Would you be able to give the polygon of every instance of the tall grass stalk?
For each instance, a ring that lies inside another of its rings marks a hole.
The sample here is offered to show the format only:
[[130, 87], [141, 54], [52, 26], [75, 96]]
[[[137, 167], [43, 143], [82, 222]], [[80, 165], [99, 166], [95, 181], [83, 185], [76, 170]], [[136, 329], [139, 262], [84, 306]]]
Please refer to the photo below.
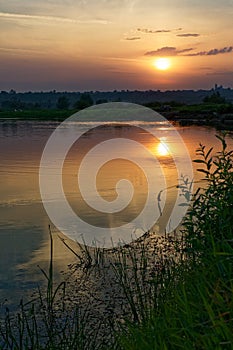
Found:
[[53, 239], [51, 230], [49, 226], [50, 248], [50, 258], [48, 272], [41, 268], [40, 269], [44, 276], [47, 282], [47, 286], [46, 291], [38, 287], [38, 296], [26, 303], [21, 300], [19, 309], [17, 313], [11, 313], [7, 307], [4, 316], [0, 321], [0, 349], [30, 350], [35, 349], [54, 350], [52, 349], [65, 350], [78, 349], [82, 350], [93, 349], [99, 349], [99, 345], [97, 344], [98, 326], [94, 330], [89, 327], [90, 318], [88, 305], [84, 308], [80, 309], [77, 304], [73, 305], [69, 305], [66, 301], [67, 295], [66, 282], [64, 281], [55, 286], [53, 268]]

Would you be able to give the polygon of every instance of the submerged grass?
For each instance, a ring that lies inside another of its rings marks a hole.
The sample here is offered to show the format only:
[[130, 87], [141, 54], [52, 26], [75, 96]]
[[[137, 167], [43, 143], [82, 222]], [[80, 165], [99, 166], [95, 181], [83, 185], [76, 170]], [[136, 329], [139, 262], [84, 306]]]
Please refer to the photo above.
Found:
[[228, 151], [224, 136], [218, 137], [222, 145], [222, 149], [216, 156], [212, 156], [212, 149], [207, 151], [202, 144], [197, 151], [199, 158], [196, 162], [203, 166], [200, 170], [204, 175], [206, 183], [205, 189], [199, 189], [194, 195], [191, 207], [184, 221], [182, 236], [156, 237], [153, 233], [145, 235], [141, 240], [125, 246], [108, 250], [96, 248], [90, 248], [81, 244], [75, 252], [63, 238], [64, 244], [77, 256], [77, 264], [71, 267], [72, 280], [71, 285], [65, 281], [55, 286], [53, 274], [53, 239], [50, 229], [50, 264], [47, 272], [41, 269], [47, 282], [47, 291], [39, 289], [37, 298], [27, 303], [21, 302], [18, 314], [11, 314], [7, 308], [0, 322], [0, 349], [112, 349], [130, 349], [134, 350], [169, 349], [233, 349], [233, 237], [232, 233], [233, 211], [233, 151]]
[[40, 349], [56, 349], [60, 350], [83, 349], [99, 349], [96, 339], [98, 334], [98, 329], [92, 330], [89, 326], [89, 308], [79, 309], [76, 304], [71, 308], [67, 308], [66, 297], [66, 282], [62, 282], [54, 288], [53, 265], [53, 240], [51, 231], [49, 226], [50, 244], [50, 260], [48, 272], [40, 268], [47, 281], [47, 287], [45, 291], [38, 288], [37, 298], [25, 303], [21, 300], [18, 312], [12, 314], [7, 307], [4, 316], [0, 321], [0, 349], [15, 349], [19, 350]]

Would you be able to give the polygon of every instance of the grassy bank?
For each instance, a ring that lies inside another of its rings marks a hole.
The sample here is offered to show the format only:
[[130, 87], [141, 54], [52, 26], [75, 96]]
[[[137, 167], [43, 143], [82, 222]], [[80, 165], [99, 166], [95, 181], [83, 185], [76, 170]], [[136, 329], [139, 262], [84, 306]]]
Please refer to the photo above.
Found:
[[[77, 258], [77, 264], [71, 267], [71, 286], [65, 281], [56, 286], [53, 280], [53, 239], [50, 231], [51, 254], [48, 271], [42, 271], [47, 282], [47, 290], [39, 290], [37, 296], [26, 304], [22, 302], [16, 316], [6, 309], [0, 323], [0, 349], [7, 349], [127, 349], [143, 350], [160, 349], [211, 349], [233, 349], [233, 236], [232, 232], [233, 212], [233, 153], [227, 149], [224, 137], [219, 138], [223, 148], [216, 156], [212, 155], [212, 150], [207, 150], [200, 144], [197, 161], [206, 183], [205, 188], [197, 191], [193, 198], [192, 205], [184, 221], [182, 235], [166, 236], [159, 238], [149, 233], [136, 242], [124, 247], [110, 250], [88, 248], [84, 245], [73, 251]], [[71, 249], [65, 240], [66, 249]]]
[[75, 110], [69, 110], [51, 109], [43, 110], [45, 109], [41, 109], [35, 110], [37, 109], [33, 110], [18, 110], [14, 111], [10, 110], [1, 110], [0, 113], [0, 119], [6, 119], [30, 120], [34, 120], [41, 121], [39, 120], [48, 121], [63, 121], [77, 111]]
[[[205, 103], [189, 105], [174, 102], [162, 103], [155, 102], [144, 105], [160, 113], [171, 120], [183, 120], [194, 124], [198, 122], [203, 124], [217, 126], [221, 124], [227, 128], [233, 126], [233, 105], [229, 103]], [[27, 109], [23, 110], [0, 110], [0, 119], [9, 119], [32, 120], [45, 120], [49, 121], [54, 120], [62, 121], [78, 111], [78, 109], [67, 109], [63, 110], [59, 109], [34, 109], [30, 110]]]

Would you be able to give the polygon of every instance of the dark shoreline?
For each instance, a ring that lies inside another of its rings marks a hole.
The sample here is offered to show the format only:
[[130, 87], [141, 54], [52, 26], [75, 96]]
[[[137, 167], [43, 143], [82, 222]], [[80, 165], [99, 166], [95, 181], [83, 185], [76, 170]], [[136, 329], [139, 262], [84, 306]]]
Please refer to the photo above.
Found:
[[[224, 130], [233, 131], [233, 113], [218, 113], [214, 111], [207, 112], [203, 111], [191, 111], [181, 111], [174, 109], [167, 111], [159, 110], [161, 109], [151, 108], [161, 114], [170, 121], [177, 123], [182, 126], [198, 125], [199, 126], [210, 126], [220, 130]], [[6, 111], [0, 111], [0, 121], [15, 121], [19, 120], [36, 121], [56, 121], [61, 122], [73, 114], [77, 112], [77, 110], [55, 110], [48, 109], [44, 110], [28, 110]]]
[[169, 121], [173, 122], [177, 122], [179, 125], [184, 126], [189, 126], [193, 125], [202, 126], [209, 126], [214, 127], [219, 130], [225, 130], [232, 131], [233, 129], [233, 113], [219, 115], [217, 114], [212, 114], [200, 113], [189, 115], [185, 115], [177, 113], [163, 113], [163, 116], [167, 118]]

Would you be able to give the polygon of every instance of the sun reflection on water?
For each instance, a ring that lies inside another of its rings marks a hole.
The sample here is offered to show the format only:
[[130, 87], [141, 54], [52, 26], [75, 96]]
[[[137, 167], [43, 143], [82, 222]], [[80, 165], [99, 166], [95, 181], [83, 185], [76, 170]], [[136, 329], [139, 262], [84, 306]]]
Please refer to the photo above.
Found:
[[161, 140], [158, 144], [156, 149], [156, 153], [160, 156], [168, 156], [170, 153], [168, 146], [165, 142]]

